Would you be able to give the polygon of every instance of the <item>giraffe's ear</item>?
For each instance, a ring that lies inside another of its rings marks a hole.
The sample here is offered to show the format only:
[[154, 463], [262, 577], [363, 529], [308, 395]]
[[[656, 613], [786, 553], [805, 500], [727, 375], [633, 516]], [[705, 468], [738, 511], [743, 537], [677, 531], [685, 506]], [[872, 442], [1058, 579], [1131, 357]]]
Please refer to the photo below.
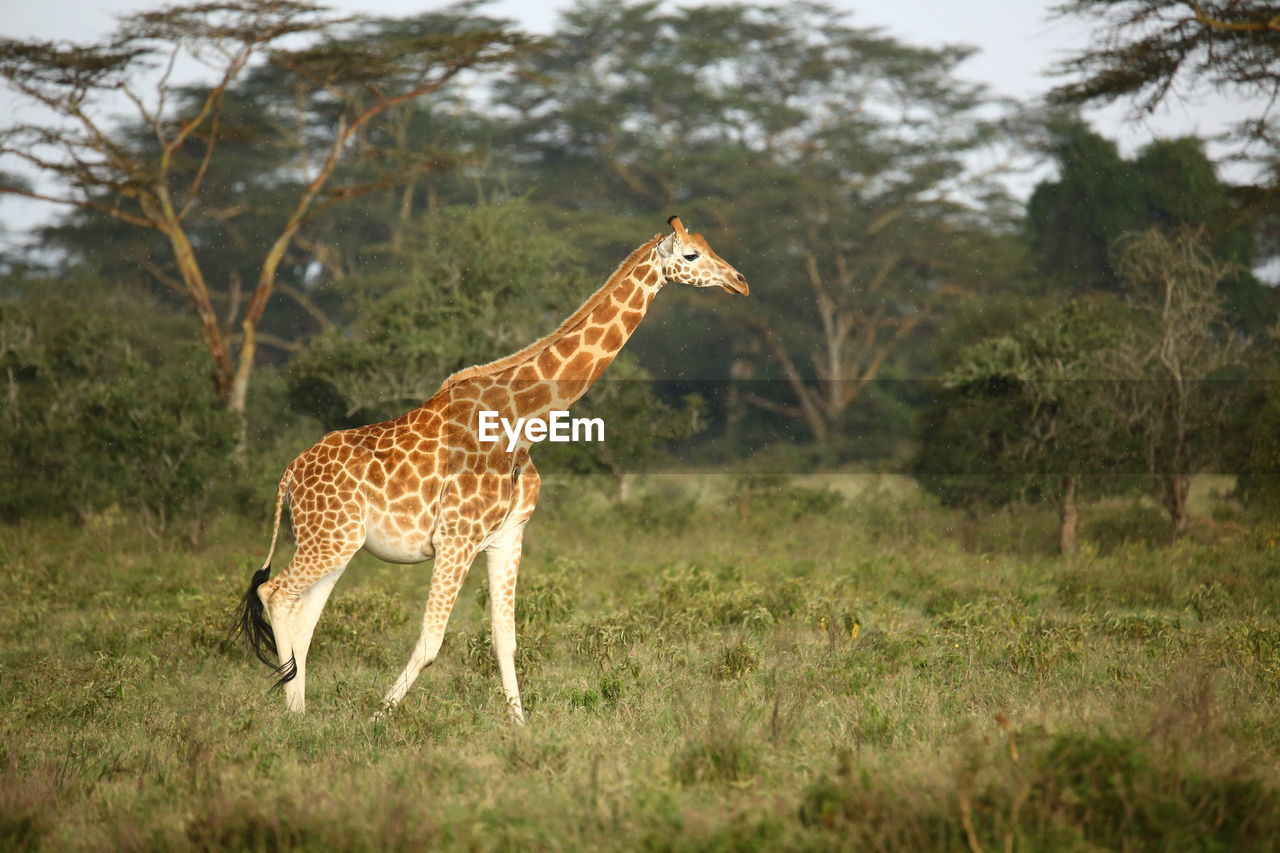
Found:
[[676, 235], [673, 233], [668, 235], [659, 242], [657, 247], [659, 255], [664, 258], [669, 257], [674, 254], [676, 248], [675, 245]]

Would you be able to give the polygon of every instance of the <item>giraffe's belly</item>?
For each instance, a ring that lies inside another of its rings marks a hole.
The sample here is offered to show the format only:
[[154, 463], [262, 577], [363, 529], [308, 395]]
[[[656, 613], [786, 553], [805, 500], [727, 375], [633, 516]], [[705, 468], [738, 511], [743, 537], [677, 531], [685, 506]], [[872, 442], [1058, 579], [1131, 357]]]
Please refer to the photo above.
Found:
[[428, 560], [434, 558], [434, 549], [428, 533], [418, 530], [408, 532], [395, 529], [388, 525], [375, 523], [368, 526], [364, 548], [378, 558], [389, 562], [409, 564]]

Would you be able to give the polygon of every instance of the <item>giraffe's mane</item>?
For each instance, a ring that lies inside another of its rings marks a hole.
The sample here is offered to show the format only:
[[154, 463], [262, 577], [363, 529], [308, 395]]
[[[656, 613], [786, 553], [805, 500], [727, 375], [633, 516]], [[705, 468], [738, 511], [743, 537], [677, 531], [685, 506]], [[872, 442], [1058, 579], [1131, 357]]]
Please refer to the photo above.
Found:
[[563, 335], [575, 329], [607, 298], [612, 287], [628, 276], [651, 252], [654, 246], [664, 237], [659, 233], [632, 252], [616, 269], [606, 282], [552, 332], [514, 353], [494, 361], [464, 368], [448, 376], [442, 384], [442, 389], [456, 382], [483, 376], [490, 376], [520, 365], [538, 356]]

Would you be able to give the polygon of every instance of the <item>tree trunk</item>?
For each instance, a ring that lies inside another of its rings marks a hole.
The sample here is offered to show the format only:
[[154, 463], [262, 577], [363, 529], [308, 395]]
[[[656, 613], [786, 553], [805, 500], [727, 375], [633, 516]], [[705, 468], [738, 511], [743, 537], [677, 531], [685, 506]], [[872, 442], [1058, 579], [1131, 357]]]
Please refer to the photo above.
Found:
[[1189, 520], [1188, 505], [1190, 478], [1184, 475], [1168, 474], [1165, 478], [1165, 498], [1166, 508], [1170, 515], [1171, 527], [1171, 539], [1176, 540], [1186, 533]]
[[233, 378], [232, 359], [218, 321], [203, 273], [195, 256], [194, 250], [180, 225], [176, 222], [163, 230], [171, 244], [181, 279], [185, 284], [200, 321], [202, 337], [214, 363], [214, 378], [218, 394], [225, 399], [230, 392]]
[[1077, 479], [1073, 476], [1069, 476], [1062, 479], [1062, 491], [1060, 501], [1060, 532], [1059, 541], [1060, 553], [1064, 555], [1070, 555], [1075, 553], [1077, 549], [1077, 532], [1079, 516], [1076, 500]]

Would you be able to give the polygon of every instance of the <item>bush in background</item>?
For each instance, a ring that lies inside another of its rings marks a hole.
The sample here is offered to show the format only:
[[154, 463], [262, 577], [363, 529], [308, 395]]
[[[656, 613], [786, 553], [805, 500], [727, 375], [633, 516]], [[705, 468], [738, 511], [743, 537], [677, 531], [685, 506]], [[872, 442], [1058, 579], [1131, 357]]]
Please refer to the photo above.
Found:
[[86, 517], [114, 506], [139, 512], [147, 531], [159, 535], [177, 518], [194, 518], [197, 534], [212, 490], [232, 477], [238, 424], [216, 397], [194, 329], [129, 294], [105, 290], [99, 282], [76, 282], [76, 298], [52, 282], [36, 282], [19, 302], [0, 304], [0, 375], [5, 383], [5, 403], [0, 413], [0, 516], [10, 520], [31, 515]]

